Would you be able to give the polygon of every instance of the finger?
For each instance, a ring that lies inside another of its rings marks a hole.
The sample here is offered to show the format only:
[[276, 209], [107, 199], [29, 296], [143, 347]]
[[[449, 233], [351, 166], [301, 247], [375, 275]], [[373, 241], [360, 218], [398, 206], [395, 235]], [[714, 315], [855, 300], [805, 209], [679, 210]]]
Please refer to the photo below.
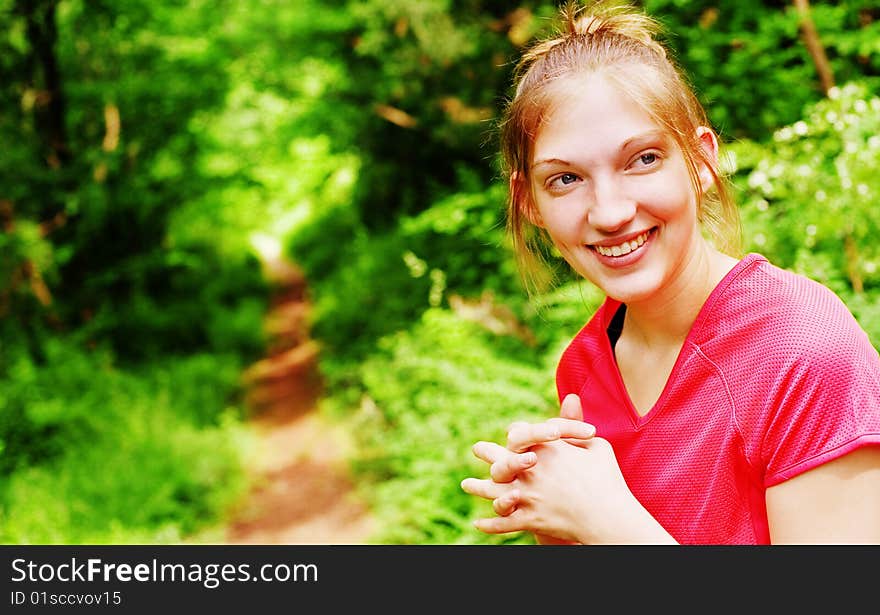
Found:
[[573, 393], [566, 395], [562, 402], [560, 410], [560, 416], [563, 418], [583, 421], [584, 419], [583, 412], [579, 396]]
[[581, 419], [551, 418], [546, 423], [555, 425], [560, 433], [560, 437], [586, 440], [591, 438], [596, 434], [596, 429], [594, 425], [585, 422]]
[[497, 534], [522, 531], [526, 531], [530, 528], [525, 527], [519, 516], [515, 512], [507, 516], [500, 516], [489, 518], [476, 519], [473, 523], [475, 528], [485, 533], [492, 534]]
[[509, 451], [497, 443], [484, 441], [479, 441], [473, 445], [472, 450], [473, 454], [478, 458], [486, 462], [491, 464], [505, 456], [509, 455]]
[[471, 495], [491, 500], [494, 500], [504, 495], [510, 487], [501, 485], [490, 480], [471, 478], [466, 478], [460, 484], [462, 490]]
[[540, 423], [519, 425], [508, 432], [507, 445], [507, 449], [516, 452], [523, 452], [535, 445], [559, 439], [562, 435], [558, 427], [548, 421]]
[[511, 514], [515, 511], [520, 498], [520, 491], [515, 489], [493, 500], [493, 510], [500, 516], [506, 516]]
[[589, 440], [595, 433], [595, 427], [589, 424], [584, 422], [583, 410], [578, 394], [569, 394], [563, 399], [560, 410], [560, 419], [552, 419], [550, 420], [574, 421], [583, 427], [572, 427], [574, 430], [583, 429], [587, 435], [577, 437], [573, 435], [566, 437], [572, 432], [566, 432], [567, 427], [559, 426], [563, 434], [563, 439], [570, 444], [584, 448]]
[[507, 483], [511, 481], [521, 472], [533, 466], [537, 461], [537, 456], [534, 452], [516, 453], [512, 453], [505, 448], [506, 455], [490, 465], [490, 474], [493, 480], [498, 483]]
[[535, 445], [563, 438], [569, 438], [575, 440], [587, 440], [593, 437], [596, 431], [594, 426], [579, 420], [559, 418], [551, 418], [543, 423], [535, 424], [526, 424], [513, 430], [508, 434], [507, 449], [515, 452], [519, 452], [527, 450]]
[[523, 421], [515, 421], [509, 425], [506, 432], [508, 436], [512, 431], [521, 429], [529, 427], [530, 423]]

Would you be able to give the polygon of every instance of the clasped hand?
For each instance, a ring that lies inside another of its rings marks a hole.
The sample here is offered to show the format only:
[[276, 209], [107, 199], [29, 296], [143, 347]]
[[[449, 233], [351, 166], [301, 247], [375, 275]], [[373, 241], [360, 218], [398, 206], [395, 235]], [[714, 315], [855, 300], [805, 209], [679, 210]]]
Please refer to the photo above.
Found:
[[618, 523], [619, 516], [637, 503], [626, 485], [609, 442], [595, 435], [595, 427], [584, 422], [579, 397], [573, 394], [563, 400], [560, 416], [540, 423], [515, 422], [508, 428], [506, 447], [491, 442], [479, 441], [472, 448], [474, 455], [489, 464], [490, 479], [466, 478], [460, 485], [469, 494], [492, 500], [496, 517], [479, 519], [474, 522], [475, 528], [490, 534], [524, 531], [534, 532], [543, 544], [614, 542], [621, 540]]

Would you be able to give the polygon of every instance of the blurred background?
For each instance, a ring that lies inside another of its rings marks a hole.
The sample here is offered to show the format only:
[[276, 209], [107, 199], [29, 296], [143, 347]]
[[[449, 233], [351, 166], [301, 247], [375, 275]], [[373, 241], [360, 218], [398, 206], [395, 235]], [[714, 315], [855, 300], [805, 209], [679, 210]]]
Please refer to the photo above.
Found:
[[[462, 478], [487, 472], [469, 453], [473, 441], [501, 437], [510, 421], [556, 415], [553, 369], [561, 350], [602, 298], [560, 266], [555, 285], [528, 300], [503, 231], [505, 185], [499, 178], [495, 124], [509, 91], [513, 64], [522, 46], [545, 32], [557, 10], [553, 2], [458, 0], [0, 0], [0, 541], [4, 543], [369, 542], [386, 544], [529, 543], [528, 535], [483, 536], [470, 522], [491, 509], [459, 490]], [[736, 185], [748, 249], [830, 286], [849, 306], [876, 344], [880, 341], [880, 207], [880, 1], [862, 0], [795, 2], [647, 0], [639, 4], [669, 27], [668, 42], [690, 76], [724, 142], [724, 166]], [[300, 523], [301, 533], [266, 532]]]

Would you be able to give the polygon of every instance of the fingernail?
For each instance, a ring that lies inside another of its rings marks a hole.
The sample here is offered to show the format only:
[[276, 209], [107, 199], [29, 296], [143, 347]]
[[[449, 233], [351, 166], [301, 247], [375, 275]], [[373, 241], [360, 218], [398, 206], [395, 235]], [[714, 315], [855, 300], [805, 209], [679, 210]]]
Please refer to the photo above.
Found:
[[522, 460], [524, 464], [528, 465], [536, 463], [537, 457], [534, 452], [527, 452], [522, 455]]

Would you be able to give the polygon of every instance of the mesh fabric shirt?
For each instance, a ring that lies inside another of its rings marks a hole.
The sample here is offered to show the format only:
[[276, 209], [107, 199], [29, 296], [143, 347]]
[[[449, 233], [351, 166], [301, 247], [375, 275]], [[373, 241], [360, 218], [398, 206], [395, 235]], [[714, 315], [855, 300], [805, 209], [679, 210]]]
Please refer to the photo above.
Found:
[[629, 487], [641, 503], [668, 532], [682, 544], [767, 544], [770, 540], [765, 502], [766, 489], [862, 446], [880, 444], [880, 358], [868, 338], [842, 301], [829, 289], [809, 279], [774, 266], [759, 254], [750, 254], [740, 261], [711, 293], [694, 322], [658, 401], [641, 417], [628, 397], [614, 357], [607, 329], [621, 305], [609, 297], [563, 352], [555, 377], [560, 401], [569, 393], [580, 394], [585, 420], [597, 427], [597, 435], [610, 441]]

